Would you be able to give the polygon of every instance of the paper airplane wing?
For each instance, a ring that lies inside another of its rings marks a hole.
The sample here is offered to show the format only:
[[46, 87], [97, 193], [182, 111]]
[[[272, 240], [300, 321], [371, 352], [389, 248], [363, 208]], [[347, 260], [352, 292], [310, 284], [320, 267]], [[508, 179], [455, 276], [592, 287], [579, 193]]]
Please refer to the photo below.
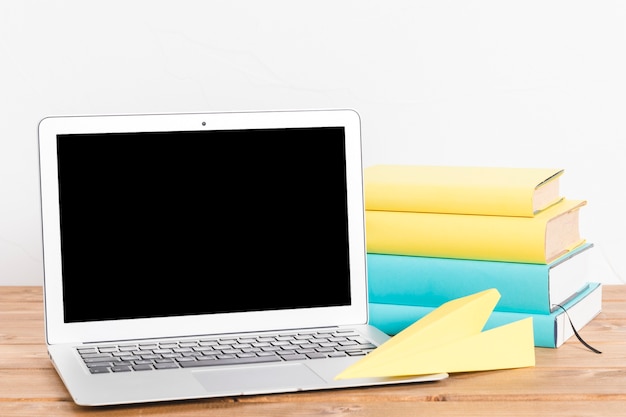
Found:
[[445, 372], [461, 372], [534, 366], [535, 362], [532, 318], [523, 320], [483, 332], [481, 331], [501, 296], [495, 288], [447, 302], [393, 337], [368, 355], [339, 374], [336, 379], [363, 377], [386, 377], [416, 375]]

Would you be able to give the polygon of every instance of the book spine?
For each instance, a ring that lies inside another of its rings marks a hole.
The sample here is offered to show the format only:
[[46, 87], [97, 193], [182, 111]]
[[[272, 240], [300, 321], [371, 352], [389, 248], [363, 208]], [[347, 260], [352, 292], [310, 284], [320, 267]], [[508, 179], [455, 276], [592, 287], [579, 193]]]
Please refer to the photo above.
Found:
[[[550, 262], [563, 251], [570, 250], [584, 241], [576, 236], [576, 242], [567, 242], [567, 247], [550, 248], [550, 254], [546, 253], [546, 241], [557, 241], [564, 244], [560, 236], [549, 234], [548, 224], [567, 213], [577, 210], [587, 202], [575, 200], [565, 200], [532, 218], [501, 216], [381, 211], [365, 210], [367, 238], [367, 252], [372, 253], [466, 259], [545, 264]], [[577, 235], [578, 223], [569, 222], [566, 226], [574, 228]], [[573, 235], [567, 238], [572, 241]]]
[[534, 264], [443, 258], [436, 258], [375, 254], [367, 254], [367, 260], [369, 301], [376, 303], [426, 306], [435, 307], [451, 300], [491, 288], [495, 288], [500, 292], [501, 297], [496, 307], [496, 311], [504, 311], [549, 314], [551, 310], [549, 295], [549, 266], [545, 264]]
[[533, 199], [535, 191], [540, 185], [557, 178], [563, 173], [563, 169], [523, 168], [464, 167], [384, 165], [378, 165], [365, 168], [364, 186], [366, 210], [375, 210], [444, 213], [454, 213], [509, 216], [534, 217]]
[[472, 187], [451, 184], [443, 185], [419, 185], [400, 183], [394, 184], [370, 182], [365, 183], [365, 209], [371, 210], [457, 214], [494, 215], [524, 217], [533, 217], [532, 198], [532, 189], [513, 189], [505, 186], [488, 188]]
[[[559, 310], [549, 314], [539, 314], [493, 311], [483, 330], [487, 330], [530, 317], [533, 319], [534, 343], [536, 347], [556, 348], [572, 335], [569, 322], [563, 311]], [[436, 307], [375, 303], [369, 302], [369, 323], [391, 336], [395, 335], [436, 309]], [[568, 310], [573, 309], [579, 320], [577, 330], [590, 321], [601, 308], [601, 297], [599, 289], [601, 285], [597, 283], [589, 284], [589, 288], [563, 306]], [[593, 305], [586, 310], [576, 310], [577, 304], [593, 293], [589, 300]]]
[[[370, 323], [382, 331], [392, 336], [400, 332], [435, 309], [434, 307], [413, 306], [389, 304], [370, 303]], [[533, 316], [533, 321], [534, 343], [536, 347], [556, 348], [555, 327], [555, 321], [548, 315], [531, 315], [533, 314], [498, 312], [494, 311], [487, 323], [485, 330], [489, 328], [499, 327], [494, 324], [502, 325], [510, 323], [529, 316]]]
[[568, 303], [563, 306], [567, 311], [567, 316], [563, 310], [558, 310], [548, 315], [500, 312], [493, 312], [485, 325], [484, 331], [529, 317], [533, 317], [533, 323], [535, 342], [535, 346], [554, 348], [559, 347], [574, 334], [573, 325], [578, 331], [587, 324], [601, 311], [602, 298], [602, 286], [598, 283], [590, 283], [588, 289]]
[[435, 257], [486, 260], [531, 263], [546, 263], [545, 248], [546, 223], [540, 217], [530, 218], [447, 214], [376, 211], [366, 210], [367, 252], [372, 253]]

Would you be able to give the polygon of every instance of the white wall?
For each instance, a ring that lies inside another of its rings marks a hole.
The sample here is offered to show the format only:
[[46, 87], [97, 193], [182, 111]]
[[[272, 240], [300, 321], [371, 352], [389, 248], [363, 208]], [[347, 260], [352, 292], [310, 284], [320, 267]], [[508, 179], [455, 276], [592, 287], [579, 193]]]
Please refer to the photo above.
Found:
[[190, 0], [168, 1], [131, 0], [85, 1], [4, 0], [0, 4], [0, 284], [42, 284], [36, 125], [45, 115], [68, 114], [350, 107], [360, 111], [363, 123], [364, 164], [389, 163], [564, 167], [563, 190], [568, 197], [589, 200], [581, 215], [583, 234], [597, 246], [595, 264], [598, 280], [608, 282], [626, 281], [626, 254], [623, 181], [626, 176], [626, 6], [626, 1], [391, 0], [387, 1]]

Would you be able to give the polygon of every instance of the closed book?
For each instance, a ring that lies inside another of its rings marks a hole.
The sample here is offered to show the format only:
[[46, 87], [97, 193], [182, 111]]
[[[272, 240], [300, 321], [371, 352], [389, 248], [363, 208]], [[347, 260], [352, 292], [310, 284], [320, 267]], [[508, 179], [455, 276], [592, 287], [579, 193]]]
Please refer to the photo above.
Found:
[[586, 201], [565, 199], [533, 217], [494, 216], [383, 211], [366, 210], [367, 253], [372, 253], [485, 260], [533, 263], [549, 263], [582, 243], [579, 227], [579, 211]]
[[445, 166], [376, 165], [364, 169], [364, 185], [365, 209], [371, 210], [472, 214], [532, 217], [537, 213], [561, 200], [559, 179], [564, 171], [560, 169], [543, 168]]
[[[487, 330], [530, 317], [533, 319], [534, 344], [538, 347], [556, 348], [560, 346], [574, 334], [572, 326], [578, 331], [586, 325], [601, 312], [602, 303], [601, 283], [591, 283], [574, 298], [563, 305], [567, 313], [560, 308], [549, 314], [539, 314], [493, 311], [483, 330]], [[369, 322], [389, 335], [395, 335], [404, 329], [434, 310], [436, 307], [413, 306], [407, 305], [373, 303], [369, 302]]]
[[592, 280], [588, 272], [589, 257], [593, 244], [585, 243], [548, 264], [539, 264], [506, 262], [394, 255], [367, 254], [368, 288], [369, 301], [377, 303], [413, 305], [436, 307], [448, 301], [495, 287], [501, 296], [494, 310], [548, 314], [572, 298]]

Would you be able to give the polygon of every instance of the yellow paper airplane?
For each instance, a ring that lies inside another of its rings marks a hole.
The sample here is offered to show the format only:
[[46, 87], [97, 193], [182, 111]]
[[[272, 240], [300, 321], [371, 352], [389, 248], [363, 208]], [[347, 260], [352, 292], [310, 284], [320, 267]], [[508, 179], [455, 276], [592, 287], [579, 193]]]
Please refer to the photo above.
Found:
[[495, 289], [490, 289], [448, 302], [405, 329], [363, 358], [340, 373], [335, 379], [342, 379], [366, 377], [388, 377], [476, 371], [527, 367], [535, 365], [535, 355], [532, 317], [482, 332], [484, 326], [500, 298], [499, 292]]

